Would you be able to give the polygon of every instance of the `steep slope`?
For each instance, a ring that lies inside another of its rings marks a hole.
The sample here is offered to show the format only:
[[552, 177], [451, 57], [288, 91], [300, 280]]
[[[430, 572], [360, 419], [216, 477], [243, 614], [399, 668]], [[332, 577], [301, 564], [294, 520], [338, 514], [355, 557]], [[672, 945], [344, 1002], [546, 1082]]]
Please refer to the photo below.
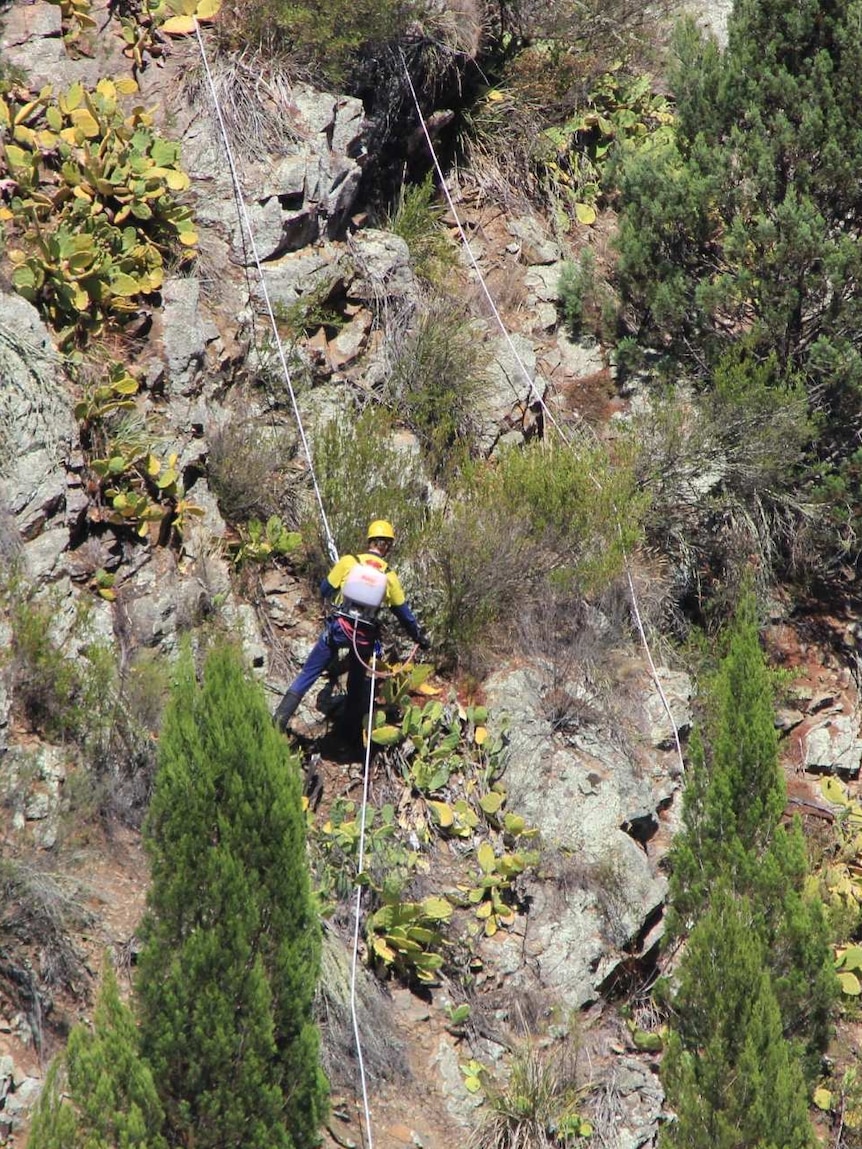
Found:
[[[45, 592], [56, 649], [82, 664], [94, 643], [105, 643], [124, 676], [138, 670], [140, 744], [124, 744], [91, 794], [85, 754], [59, 737], [52, 744], [24, 704], [30, 667], [20, 644], [6, 669], [3, 854], [10, 874], [9, 903], [30, 907], [30, 917], [6, 919], [5, 932], [20, 945], [4, 972], [9, 1026], [3, 1049], [15, 1063], [5, 1111], [29, 1099], [69, 1024], [83, 1014], [104, 947], [129, 964], [147, 876], [137, 834], [155, 730], [146, 707], [159, 699], [181, 634], [216, 624], [237, 633], [275, 701], [317, 633], [320, 609], [307, 581], [285, 559], [238, 571], [230, 558], [238, 537], [226, 524], [207, 481], [218, 433], [240, 417], [255, 427], [293, 434], [293, 417], [277, 372], [263, 372], [249, 351], [264, 324], [260, 285], [251, 269], [205, 88], [192, 100], [178, 77], [198, 65], [194, 44], [179, 42], [163, 64], [140, 73], [145, 101], [163, 101], [164, 122], [180, 135], [201, 231], [198, 271], [169, 278], [147, 324], [127, 349], [144, 379], [140, 405], [205, 515], [170, 546], [160, 546], [158, 529], [137, 541], [100, 518], [106, 502], [85, 465], [61, 364], [45, 351], [45, 373], [34, 370], [33, 348], [50, 342], [33, 311], [4, 294], [0, 345], [31, 370], [17, 374], [30, 405], [3, 413], [20, 449], [4, 470], [6, 558], [18, 552], [29, 582]], [[544, 857], [521, 884], [518, 911], [498, 932], [455, 954], [456, 976], [419, 996], [363, 976], [362, 1036], [368, 1041], [374, 1138], [381, 1146], [465, 1144], [482, 1111], [459, 1066], [480, 1061], [494, 1071], [526, 1033], [581, 1029], [580, 1079], [599, 1085], [596, 1115], [621, 1146], [652, 1143], [661, 1104], [653, 1054], [642, 1053], [610, 1002], [620, 993], [634, 993], [639, 1031], [652, 1023], [638, 996], [656, 961], [664, 883], [660, 864], [675, 823], [681, 778], [671, 728], [624, 607], [593, 618], [598, 654], [560, 653], [556, 666], [526, 650], [478, 687], [479, 695], [512, 722], [505, 783], [510, 807], [542, 831]], [[242, 157], [243, 184], [269, 291], [280, 314], [321, 288], [342, 319], [337, 335], [322, 322], [294, 342], [301, 374], [312, 378], [300, 395], [300, 410], [312, 429], [357, 394], [366, 396], [384, 367], [378, 315], [414, 306], [420, 290], [403, 240], [357, 223], [343, 239], [341, 223], [357, 212], [363, 118], [356, 102], [297, 87], [264, 92], [264, 100], [289, 122], [275, 154]], [[564, 250], [535, 217], [509, 218], [493, 205], [458, 201], [473, 251], [521, 359], [535, 377], [551, 410], [578, 414], [597, 428], [629, 408], [599, 347], [572, 343], [560, 329], [555, 302]], [[819, 772], [859, 773], [855, 643], [844, 619], [842, 644], [798, 643], [796, 623], [778, 605], [770, 633], [786, 666], [804, 666], [807, 682], [781, 720], [788, 730], [794, 799], [820, 803], [812, 778]], [[4, 34], [34, 83], [85, 78], [129, 67], [108, 34], [100, 39], [100, 58], [68, 61], [53, 5], [15, 3]], [[478, 416], [485, 445], [533, 437], [543, 416], [508, 342], [487, 318], [480, 336], [491, 352], [493, 385]], [[361, 1101], [343, 992], [333, 991], [323, 1014], [336, 1097], [329, 1135], [342, 1146], [361, 1143]], [[330, 754], [325, 722], [308, 707], [307, 768], [318, 776], [319, 824], [339, 797], [356, 800], [361, 787], [357, 765]], [[458, 885], [466, 855], [457, 842], [434, 837], [427, 845], [421, 895]], [[393, 759], [377, 758], [372, 779], [373, 802], [401, 807], [409, 828], [416, 795], [407, 795]], [[680, 669], [659, 669], [679, 729], [689, 724], [692, 684]], [[351, 933], [350, 899], [341, 899], [330, 930], [333, 965], [343, 972]], [[459, 293], [476, 293], [475, 273], [462, 262], [451, 278]], [[53, 404], [32, 444], [17, 434], [46, 403]], [[470, 1022], [451, 1021], [469, 989]], [[441, 699], [456, 704], [456, 687], [440, 680]], [[244, 92], [249, 77], [229, 79]], [[32, 398], [35, 376], [44, 399]], [[476, 686], [459, 700], [475, 702]]]

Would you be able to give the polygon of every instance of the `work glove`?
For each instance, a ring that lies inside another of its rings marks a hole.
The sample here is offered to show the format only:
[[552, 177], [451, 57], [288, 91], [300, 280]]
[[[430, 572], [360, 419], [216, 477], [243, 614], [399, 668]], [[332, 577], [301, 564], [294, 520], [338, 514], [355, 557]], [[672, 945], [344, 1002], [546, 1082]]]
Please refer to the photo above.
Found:
[[431, 646], [431, 641], [429, 635], [424, 630], [420, 629], [417, 633], [415, 641], [422, 651], [427, 651]]

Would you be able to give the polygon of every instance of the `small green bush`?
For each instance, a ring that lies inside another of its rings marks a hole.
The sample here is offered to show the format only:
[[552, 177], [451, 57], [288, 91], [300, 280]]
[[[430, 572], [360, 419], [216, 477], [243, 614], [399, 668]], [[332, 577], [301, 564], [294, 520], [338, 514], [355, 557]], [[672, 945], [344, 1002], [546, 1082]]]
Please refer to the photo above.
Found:
[[[427, 516], [427, 481], [416, 453], [409, 445], [398, 445], [387, 413], [379, 407], [371, 406], [355, 416], [347, 415], [328, 423], [315, 440], [315, 466], [324, 504], [339, 553], [365, 546], [367, 525], [376, 518], [386, 518], [394, 524], [397, 535], [397, 545], [393, 560], [399, 570], [404, 557], [413, 552]], [[317, 538], [319, 526], [316, 517], [304, 525], [303, 538]], [[320, 566], [329, 560], [318, 555]]]
[[568, 334], [574, 340], [588, 334], [605, 342], [612, 339], [616, 322], [616, 302], [609, 285], [597, 270], [595, 256], [592, 248], [584, 247], [575, 261], [568, 261], [563, 265], [558, 284], [559, 303], [558, 307]]
[[396, 345], [385, 393], [399, 417], [418, 437], [431, 472], [438, 478], [475, 451], [478, 429], [476, 415], [488, 386], [486, 371], [488, 359], [469, 317], [458, 303], [446, 297], [433, 297], [401, 337], [393, 333]]
[[[25, 947], [32, 953], [38, 952], [38, 967], [42, 985], [50, 989], [61, 989], [79, 998], [86, 990], [88, 974], [84, 957], [72, 939], [93, 927], [92, 915], [86, 906], [87, 896], [66, 874], [53, 873], [25, 859], [0, 859], [0, 974], [6, 995], [33, 985], [33, 969], [28, 960], [26, 973], [20, 967]], [[29, 995], [27, 1004], [33, 1004]]]
[[582, 334], [584, 325], [584, 315], [587, 298], [594, 288], [595, 264], [593, 253], [587, 248], [582, 252], [578, 262], [566, 261], [561, 270], [558, 286], [559, 308], [568, 332], [572, 338], [576, 338]]
[[624, 558], [642, 542], [649, 497], [637, 487], [633, 455], [626, 447], [615, 460], [599, 443], [556, 448], [539, 443], [505, 451], [491, 463], [475, 463], [462, 469], [449, 510], [430, 523], [420, 563], [429, 619], [444, 658], [472, 673], [485, 671], [513, 633], [526, 601], [535, 595], [547, 595], [549, 577], [555, 585], [555, 593], [570, 603], [603, 593], [623, 569]]
[[[12, 577], [5, 593], [12, 638], [8, 659], [11, 669], [13, 706], [36, 734], [78, 749], [81, 768], [70, 777], [69, 796], [77, 814], [139, 825], [150, 795], [155, 764], [153, 735], [157, 730], [167, 686], [165, 670], [142, 657], [135, 659], [124, 679], [119, 676], [114, 649], [101, 642], [86, 642], [87, 606], [79, 607], [64, 645], [55, 637], [51, 625], [57, 610], [57, 602], [31, 598]], [[63, 648], [80, 649], [77, 658]]]
[[699, 396], [680, 388], [653, 402], [650, 411], [633, 423], [631, 439], [640, 483], [652, 502], [645, 523], [647, 538], [656, 549], [673, 557], [680, 589], [696, 591], [699, 598], [708, 587], [711, 610], [731, 601], [753, 555], [765, 578], [774, 570], [815, 571], [821, 551], [810, 530], [812, 510], [801, 496], [801, 478], [816, 424], [809, 414], [803, 386], [782, 382], [773, 355], [759, 360], [742, 343], [722, 356], [715, 370], [711, 391]]
[[326, 329], [329, 337], [334, 337], [346, 321], [344, 317], [339, 311], [333, 298], [334, 281], [324, 279], [315, 283], [289, 305], [277, 303], [275, 307], [275, 314], [281, 334], [294, 344], [299, 340], [312, 334], [322, 327]]
[[626, 443], [619, 443], [614, 454], [599, 441], [587, 441], [564, 447], [553, 447], [538, 442], [523, 449], [506, 451], [488, 479], [502, 505], [527, 517], [537, 553], [543, 549], [553, 556], [553, 567], [567, 566], [586, 593], [599, 593], [621, 572], [625, 555], [633, 551], [643, 540], [644, 524], [650, 497], [638, 488], [634, 454]]
[[358, 0], [348, 5], [332, 0], [225, 0], [216, 28], [223, 50], [263, 49], [268, 57], [288, 58], [293, 69], [333, 84], [344, 84], [356, 58], [375, 44], [398, 39], [420, 6], [400, 0]]
[[457, 263], [457, 252], [446, 234], [442, 219], [446, 207], [434, 202], [435, 191], [431, 173], [421, 183], [414, 185], [402, 185], [396, 209], [389, 223], [389, 229], [407, 243], [415, 272], [421, 278], [432, 284], [441, 282], [444, 277]]
[[480, 677], [498, 656], [537, 571], [528, 522], [523, 514], [512, 514], [511, 509], [495, 502], [484, 485], [454, 501], [449, 515], [438, 515], [427, 536], [427, 546], [420, 555], [419, 571], [426, 605], [422, 617], [430, 624], [441, 661]]
[[13, 704], [21, 716], [33, 731], [49, 739], [73, 742], [83, 738], [88, 718], [85, 679], [79, 663], [66, 655], [52, 635], [51, 624], [55, 611], [55, 604], [38, 602], [26, 596], [16, 586], [9, 608], [12, 639], [8, 656], [11, 663], [13, 690]]
[[134, 1145], [142, 1149], [167, 1149], [161, 1133], [164, 1116], [151, 1070], [141, 1055], [134, 1014], [121, 1000], [115, 974], [106, 962], [103, 983], [95, 1006], [92, 1028], [81, 1022], [72, 1029], [66, 1049], [52, 1064], [36, 1109], [29, 1143], [33, 1149], [86, 1149], [95, 1145], [111, 1146]]

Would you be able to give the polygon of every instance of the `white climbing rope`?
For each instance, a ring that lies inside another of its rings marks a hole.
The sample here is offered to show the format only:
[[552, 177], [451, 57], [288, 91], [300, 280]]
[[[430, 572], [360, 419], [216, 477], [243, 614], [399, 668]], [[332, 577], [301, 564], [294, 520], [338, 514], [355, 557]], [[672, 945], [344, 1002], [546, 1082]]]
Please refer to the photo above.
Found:
[[210, 67], [198, 21], [195, 18], [195, 31], [203, 65], [229, 168], [242, 225], [245, 230], [259, 278], [265, 305], [272, 329], [274, 340], [309, 469], [323, 529], [328, 553], [332, 561], [337, 562], [339, 555], [329, 525], [315, 471], [313, 458], [300, 413], [289, 369], [280, 337], [250, 219], [246, 207], [229, 136]]
[[[284, 376], [310, 472], [328, 552], [333, 561], [337, 561], [338, 555], [327, 518], [310, 448], [303, 425], [248, 213], [245, 204], [229, 137], [198, 22], [195, 19], [195, 31], [202, 62], [226, 155], [243, 228], [247, 235]], [[371, 1117], [356, 1000], [356, 989], [360, 935], [362, 885], [360, 879], [364, 871], [365, 836], [370, 774], [371, 742], [376, 674], [376, 650], [371, 659], [371, 689], [369, 701], [358, 853], [350, 993], [350, 1008], [360, 1076], [368, 1149], [373, 1149]], [[572, 446], [571, 439], [555, 418], [517, 350], [485, 281], [457, 212], [436, 154], [403, 54], [402, 65], [436, 172], [468, 257], [490, 308], [516, 362], [549, 423], [568, 446]], [[641, 618], [627, 554], [623, 544], [623, 554], [635, 618], [653, 677], [672, 726], [680, 764], [684, 767], [678, 732], [651, 655]], [[602, 489], [594, 476], [593, 484]]]
[[[339, 557], [329, 525], [314, 468], [313, 459], [303, 425], [256, 245], [252, 226], [245, 204], [229, 137], [208, 60], [199, 24], [195, 19], [195, 31], [213, 105], [226, 154], [243, 227], [246, 231], [257, 271], [281, 364], [312, 480], [328, 552], [334, 563]], [[359, 880], [364, 870], [364, 845], [370, 771], [371, 739], [376, 671], [376, 650], [371, 659], [371, 687], [360, 828], [351, 970], [350, 1009], [359, 1069], [364, 1114], [367, 1149], [373, 1149], [372, 1125], [359, 1022], [356, 1004], [356, 987], [360, 934], [362, 885]]]
[[[557, 432], [568, 448], [574, 445], [571, 437], [555, 418], [548, 406], [542, 393], [531, 376], [516, 349], [489, 289], [472, 249], [456, 208], [434, 147], [403, 52], [400, 52], [402, 65], [417, 114], [441, 188], [474, 272], [495, 319], [513, 356], [548, 422]], [[613, 509], [623, 557], [633, 615], [654, 684], [670, 723], [681, 771], [685, 773], [685, 764], [677, 725], [657, 671], [643, 623], [619, 514], [615, 505]], [[598, 437], [588, 424], [584, 424], [593, 440], [598, 444]], [[595, 476], [591, 474], [590, 479], [597, 490], [601, 491], [601, 485]]]
[[373, 1149], [371, 1116], [356, 1003], [356, 985], [357, 979], [362, 889], [361, 877], [364, 871], [364, 849], [370, 775], [370, 766], [376, 674], [376, 648], [371, 655], [369, 706], [367, 720], [367, 735], [365, 753], [356, 882], [356, 891], [350, 989], [350, 1008], [355, 1041], [366, 1125], [367, 1149]]

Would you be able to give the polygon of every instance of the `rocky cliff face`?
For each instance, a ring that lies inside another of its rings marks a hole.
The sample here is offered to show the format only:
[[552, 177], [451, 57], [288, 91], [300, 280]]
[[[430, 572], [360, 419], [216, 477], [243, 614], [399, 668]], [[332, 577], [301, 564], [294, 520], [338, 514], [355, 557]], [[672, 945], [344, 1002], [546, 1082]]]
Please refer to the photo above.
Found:
[[[293, 414], [282, 390], [246, 387], [257, 371], [266, 297], [279, 313], [323, 288], [346, 319], [335, 337], [320, 326], [293, 348], [305, 379], [298, 406], [309, 427], [375, 385], [384, 368], [379, 314], [417, 308], [420, 290], [403, 240], [363, 224], [357, 196], [367, 144], [360, 102], [297, 85], [248, 88], [248, 76], [221, 77], [226, 104], [232, 82], [259, 103], [261, 132], [234, 138], [245, 216], [239, 212], [207, 89], [178, 79], [198, 65], [194, 43], [179, 43], [164, 69], [149, 68], [140, 76], [143, 93], [181, 141], [201, 236], [197, 271], [167, 280], [149, 330], [132, 351], [145, 383], [138, 409], [155, 419], [202, 516], [171, 545], [113, 530], [92, 497], [71, 387], [46, 329], [31, 305], [9, 292], [0, 293], [0, 554], [50, 608], [51, 634], [72, 658], [98, 640], [115, 651], [119, 665], [167, 667], [182, 635], [212, 618], [239, 635], [274, 704], [316, 636], [319, 618], [313, 591], [283, 567], [265, 566], [250, 595], [228, 558], [231, 537], [207, 478], [208, 461], [227, 418], [237, 415], [265, 428], [292, 430]], [[445, 1024], [449, 990], [445, 985], [423, 1001], [370, 980], [363, 990], [369, 1027], [392, 1034], [370, 1057], [380, 1146], [464, 1141], [477, 1118], [476, 1101], [458, 1067], [471, 1057], [492, 1065], [503, 1060], [527, 1006], [546, 1016], [580, 1014], [591, 1079], [613, 1103], [614, 1145], [622, 1149], [654, 1143], [661, 1106], [653, 1053], [643, 1053], [608, 1004], [614, 993], [646, 976], [657, 956], [665, 885], [661, 862], [678, 817], [682, 770], [670, 718], [683, 739], [691, 721], [692, 683], [682, 670], [661, 666], [654, 676], [636, 639], [616, 631], [601, 690], [574, 664], [564, 671], [572, 718], [563, 724], [548, 720], [547, 694], [559, 671], [529, 656], [499, 667], [481, 686], [494, 713], [508, 713], [511, 729], [505, 781], [512, 805], [541, 832], [546, 862], [525, 880], [523, 909], [512, 925], [480, 943], [475, 1015], [485, 1020], [467, 1032]], [[572, 343], [559, 328], [555, 303], [563, 250], [534, 216], [500, 217], [496, 211], [462, 202], [474, 257], [490, 283], [506, 281], [520, 306], [507, 308], [511, 342], [486, 319], [482, 336], [493, 360], [492, 385], [478, 417], [486, 449], [536, 433], [535, 395], [525, 369], [547, 398], [625, 408], [600, 347]], [[0, 676], [0, 736], [4, 758], [4, 852], [43, 872], [80, 882], [90, 907], [75, 956], [83, 1000], [100, 945], [128, 958], [145, 878], [135, 834], [128, 832], [125, 858], [94, 837], [83, 866], [67, 827], [77, 762], [68, 747], [35, 742], [19, 704], [13, 663]], [[811, 685], [781, 717], [799, 781], [822, 770], [857, 776], [861, 754], [854, 636], [824, 668], [815, 646], [802, 647], [777, 608], [773, 636], [788, 663], [804, 664]], [[0, 1081], [6, 1133], [13, 1137], [63, 1029], [52, 1024], [76, 1009], [45, 973], [45, 945], [24, 938], [25, 957], [4, 970], [0, 1016]], [[59, 6], [20, 1], [4, 17], [4, 52], [36, 85], [94, 79], [128, 63], [104, 40], [106, 59], [69, 59], [61, 38]], [[339, 1145], [359, 1140], [355, 1082], [347, 1076], [334, 1082], [344, 1101], [329, 1130]], [[352, 789], [348, 766], [318, 762], [326, 802]], [[329, 938], [330, 975], [344, 967], [344, 939], [333, 929]], [[454, 278], [458, 290], [470, 290], [473, 272], [465, 265]], [[330, 1044], [348, 1040], [334, 1024], [326, 1035]], [[89, 882], [106, 880], [105, 906]]]

